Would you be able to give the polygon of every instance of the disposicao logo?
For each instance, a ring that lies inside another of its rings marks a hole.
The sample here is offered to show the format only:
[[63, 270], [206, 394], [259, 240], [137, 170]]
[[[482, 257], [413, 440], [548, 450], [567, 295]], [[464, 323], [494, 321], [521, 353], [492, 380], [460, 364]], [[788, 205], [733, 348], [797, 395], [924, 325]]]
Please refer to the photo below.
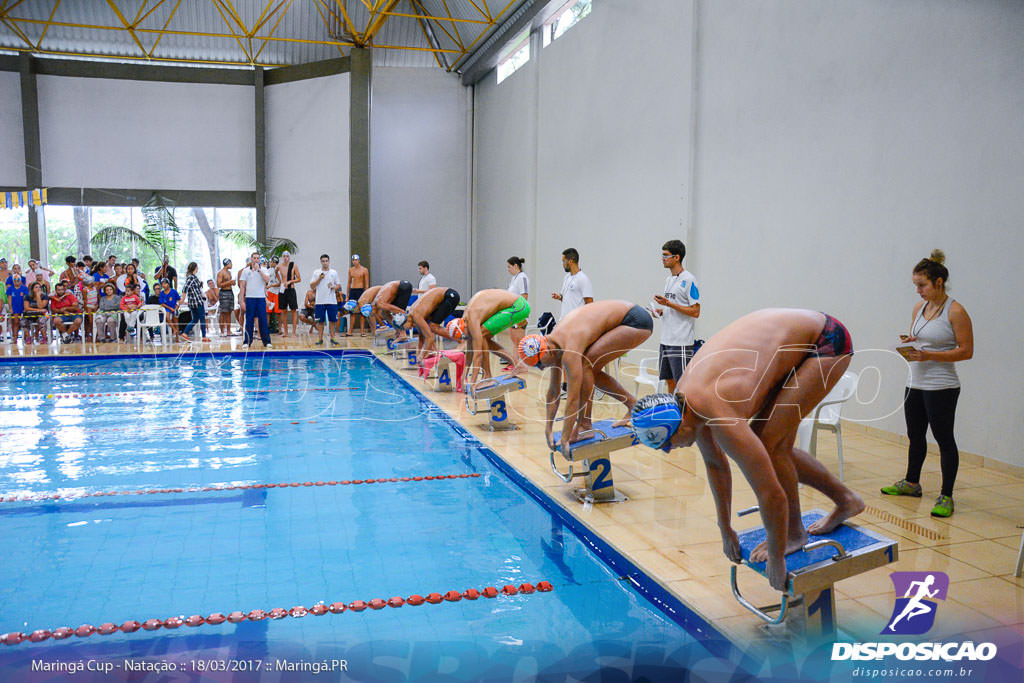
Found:
[[893, 572], [890, 577], [894, 585], [896, 596], [895, 606], [886, 627], [880, 632], [884, 635], [920, 635], [930, 630], [934, 625], [937, 609], [937, 600], [945, 600], [948, 594], [949, 578], [946, 573], [937, 572]]
[[[939, 600], [946, 600], [949, 587], [949, 576], [943, 572], [933, 571], [929, 572], [894, 572], [890, 575], [894, 586], [896, 598], [893, 611], [880, 635], [920, 635], [926, 633], [934, 626]], [[942, 643], [934, 642], [883, 642], [855, 643], [837, 642], [833, 644], [831, 660], [881, 660], [894, 655], [898, 660], [936, 661], [989, 661], [997, 655], [996, 644], [967, 641]]]

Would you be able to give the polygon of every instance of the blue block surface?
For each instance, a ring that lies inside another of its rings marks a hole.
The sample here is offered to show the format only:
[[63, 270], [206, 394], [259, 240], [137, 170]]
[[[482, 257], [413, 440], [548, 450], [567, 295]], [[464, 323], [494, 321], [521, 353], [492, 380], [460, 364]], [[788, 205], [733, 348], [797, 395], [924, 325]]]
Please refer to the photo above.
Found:
[[[610, 439], [620, 437], [624, 435], [633, 433], [631, 427], [627, 426], [613, 427], [614, 420], [601, 420], [593, 423], [595, 429], [601, 430]], [[572, 444], [573, 448], [595, 444], [605, 439], [599, 435], [595, 435], [590, 438], [576, 442]], [[556, 444], [560, 442], [561, 432], [557, 432], [552, 436]]]
[[[879, 539], [844, 524], [827, 535], [809, 535], [808, 543], [821, 539], [831, 539], [840, 543], [849, 552], [882, 542]], [[792, 572], [833, 557], [837, 551], [830, 545], [807, 552], [801, 550], [786, 556], [787, 571]], [[749, 557], [752, 550], [766, 539], [766, 532], [763, 526], [738, 533], [743, 559], [747, 561], [750, 567], [764, 575], [766, 563], [750, 563]], [[805, 527], [827, 515], [823, 512], [817, 510], [802, 514], [802, 521]]]

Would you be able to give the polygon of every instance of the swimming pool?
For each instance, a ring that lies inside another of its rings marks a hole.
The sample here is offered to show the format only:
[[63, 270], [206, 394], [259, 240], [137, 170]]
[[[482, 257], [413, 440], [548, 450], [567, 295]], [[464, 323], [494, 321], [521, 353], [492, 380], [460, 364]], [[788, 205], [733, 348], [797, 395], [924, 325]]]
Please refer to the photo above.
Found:
[[[468, 680], [579, 676], [601, 669], [657, 678], [682, 676], [683, 671], [735, 671], [737, 654], [725, 640], [540, 493], [467, 432], [368, 352], [227, 354], [139, 359], [127, 357], [0, 364], [0, 379], [8, 388], [0, 403], [0, 511], [5, 580], [0, 587], [0, 633], [21, 632], [25, 639], [0, 650], [0, 678], [91, 665], [123, 678], [161, 667], [191, 676], [239, 674], [245, 679], [326, 672], [323, 679], [394, 680], [437, 677]], [[104, 624], [111, 634], [88, 633]]]

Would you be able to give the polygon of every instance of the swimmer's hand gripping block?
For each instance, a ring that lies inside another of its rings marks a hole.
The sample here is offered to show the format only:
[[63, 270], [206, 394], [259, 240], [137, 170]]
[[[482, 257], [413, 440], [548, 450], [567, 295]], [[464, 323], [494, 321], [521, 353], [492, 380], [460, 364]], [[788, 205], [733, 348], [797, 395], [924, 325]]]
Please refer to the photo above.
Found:
[[[585, 487], [573, 491], [578, 500], [585, 503], [621, 502], [628, 499], [614, 488], [610, 455], [614, 451], [636, 445], [638, 441], [629, 426], [614, 427], [612, 419], [595, 422], [591, 431], [581, 433], [582, 438], [571, 444], [566, 458], [570, 463], [568, 474], [561, 474], [555, 460], [556, 451], [550, 451], [549, 458], [552, 470], [563, 482], [570, 483], [574, 477], [585, 477]], [[557, 432], [552, 436], [557, 447], [561, 441], [561, 432]], [[580, 463], [583, 469], [579, 472], [574, 472], [574, 463]], [[564, 456], [559, 448], [557, 453]]]
[[[515, 424], [510, 424], [506, 397], [509, 393], [525, 389], [526, 385], [525, 380], [514, 376], [500, 376], [479, 381], [472, 385], [466, 384], [466, 392], [465, 403], [467, 411], [471, 416], [487, 411], [490, 418], [488, 423], [482, 426], [488, 427], [493, 431], [501, 431], [519, 429]], [[481, 408], [479, 404], [486, 400], [486, 408]]]
[[[898, 541], [846, 522], [827, 535], [809, 535], [809, 542], [802, 549], [786, 556], [787, 588], [780, 605], [757, 608], [741, 595], [737, 583], [737, 565], [732, 566], [730, 575], [733, 594], [744, 607], [769, 624], [787, 623], [795, 634], [804, 637], [834, 637], [837, 629], [834, 583], [894, 562], [898, 560]], [[742, 562], [761, 575], [766, 577], [765, 562], [750, 562], [749, 557], [752, 550], [767, 538], [763, 526], [738, 533]], [[810, 510], [801, 517], [805, 527], [826, 516], [823, 510]], [[741, 516], [758, 510], [754, 507], [740, 512]], [[779, 614], [774, 618], [767, 613], [779, 609]]]

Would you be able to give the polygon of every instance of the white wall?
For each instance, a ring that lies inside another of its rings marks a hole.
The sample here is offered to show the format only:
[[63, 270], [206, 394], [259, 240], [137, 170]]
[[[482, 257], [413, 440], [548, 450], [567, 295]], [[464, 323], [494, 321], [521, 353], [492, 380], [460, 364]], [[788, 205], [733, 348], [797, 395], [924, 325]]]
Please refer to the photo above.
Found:
[[[1024, 4], [1006, 1], [966, 2], [926, 0], [803, 3], [795, 1], [762, 3], [719, 0], [701, 3], [697, 181], [696, 260], [704, 288], [707, 333], [752, 309], [765, 306], [801, 306], [829, 311], [849, 325], [858, 349], [891, 349], [898, 333], [906, 331], [916, 296], [910, 284], [911, 267], [936, 246], [947, 251], [953, 295], [964, 304], [975, 325], [976, 357], [958, 366], [963, 385], [957, 424], [959, 448], [1024, 466], [1023, 375], [1013, 341], [1024, 337], [1024, 324], [1012, 303], [1020, 297], [1007, 293], [1023, 252], [1024, 180]], [[906, 367], [866, 351], [854, 357], [854, 369], [876, 364], [884, 368], [881, 397], [851, 414], [866, 419], [897, 412], [870, 424], [899, 433], [905, 431], [900, 407]]]
[[254, 190], [254, 111], [253, 88], [249, 86], [156, 82], [52, 76], [38, 76], [38, 92], [41, 146], [44, 184], [53, 187], [148, 188], [159, 189]]
[[25, 186], [24, 145], [24, 138], [21, 120], [22, 116], [21, 106], [20, 75], [16, 72], [0, 72], [0, 185], [17, 186]]
[[371, 119], [371, 279], [374, 285], [397, 279], [409, 279], [415, 287], [418, 283], [417, 262], [428, 260], [440, 286], [453, 286], [468, 301], [469, 291], [468, 243], [469, 225], [468, 115], [470, 103], [467, 92], [456, 76], [435, 68], [374, 67]]
[[[678, 235], [691, 249], [686, 262], [700, 280], [704, 302], [697, 332], [706, 337], [745, 312], [764, 306], [802, 306], [828, 311], [849, 324], [858, 350], [854, 367], [881, 366], [881, 393], [876, 401], [851, 413], [862, 420], [897, 411], [870, 424], [902, 434], [901, 399], [906, 367], [866, 351], [890, 346], [907, 327], [914, 299], [909, 270], [934, 247], [946, 249], [953, 290], [975, 321], [976, 357], [959, 365], [963, 386], [956, 431], [961, 449], [1022, 466], [1024, 375], [1013, 348], [1024, 333], [1012, 282], [1024, 244], [1019, 218], [1024, 214], [1024, 68], [1024, 3], [1002, 0], [966, 3], [955, 0], [774, 1], [708, 0], [697, 2], [699, 46], [694, 63], [691, 2], [601, 0], [591, 14], [498, 87], [491, 76], [476, 88], [475, 267], [494, 267], [496, 274], [476, 277], [475, 287], [504, 285], [502, 263], [512, 253], [535, 258], [528, 266], [539, 310], [561, 278], [557, 255], [564, 246], [577, 246], [599, 297], [644, 300], [664, 279], [656, 258], [662, 241]], [[693, 183], [687, 168], [693, 134]], [[696, 103], [695, 124], [688, 119], [691, 97]]]
[[[560, 261], [562, 249], [574, 247], [581, 253], [581, 267], [591, 277], [597, 299], [622, 298], [645, 304], [663, 286], [665, 274], [658, 258], [661, 244], [672, 238], [686, 239], [689, 155], [691, 3], [671, 0], [637, 3], [626, 0], [595, 1], [591, 14], [539, 53], [535, 48], [528, 63], [497, 86], [493, 72], [476, 86], [476, 157], [475, 288], [507, 286], [505, 259], [513, 255], [526, 256], [534, 317], [544, 310], [560, 311], [550, 294], [559, 291], [564, 274]], [[648, 345], [656, 348], [657, 334]]]
[[333, 266], [345, 282], [349, 260], [349, 74], [332, 76], [267, 86], [265, 90], [266, 135], [266, 202], [268, 235], [290, 238], [297, 243], [299, 250], [294, 256], [305, 284], [299, 287], [300, 307], [313, 272], [318, 267], [320, 253], [329, 253]]

